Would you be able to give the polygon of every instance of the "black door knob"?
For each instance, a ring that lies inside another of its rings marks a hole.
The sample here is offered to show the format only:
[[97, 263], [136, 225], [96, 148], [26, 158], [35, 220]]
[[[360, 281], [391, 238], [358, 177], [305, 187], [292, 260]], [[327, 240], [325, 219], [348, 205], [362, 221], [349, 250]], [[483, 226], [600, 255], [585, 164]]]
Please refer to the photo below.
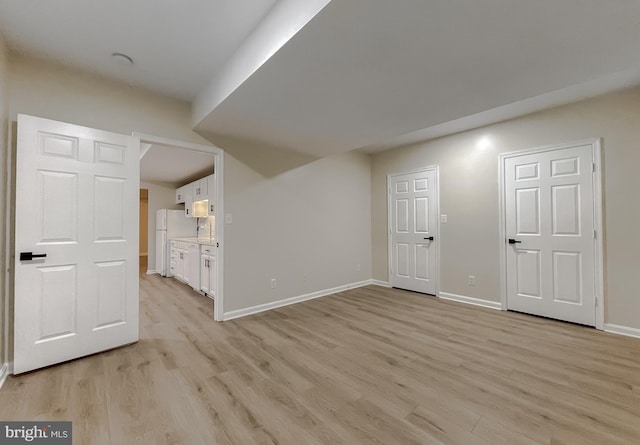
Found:
[[512, 239], [508, 239], [508, 243], [511, 244], [515, 244], [523, 242], [518, 240]]

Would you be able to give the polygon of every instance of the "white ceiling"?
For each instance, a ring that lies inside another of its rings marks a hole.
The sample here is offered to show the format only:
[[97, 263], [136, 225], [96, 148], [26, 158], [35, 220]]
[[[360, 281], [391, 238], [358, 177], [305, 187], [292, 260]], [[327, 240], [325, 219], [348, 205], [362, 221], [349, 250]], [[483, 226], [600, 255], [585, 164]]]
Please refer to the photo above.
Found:
[[[92, 72], [180, 99], [192, 100], [235, 51], [276, 2], [276, 0], [145, 0], [0, 0], [0, 29], [10, 48], [60, 63]], [[110, 57], [113, 52], [125, 53], [134, 59], [134, 66], [123, 66]]]
[[[318, 156], [359, 148], [373, 151], [482, 125], [619, 88], [640, 83], [640, 0], [364, 0], [305, 0], [192, 0], [174, 1], [0, 0], [0, 28], [11, 48], [121, 80], [174, 97], [196, 101], [195, 129], [213, 138], [253, 140]], [[112, 52], [126, 52], [136, 61], [133, 66], [120, 66], [109, 57]], [[269, 31], [274, 37], [267, 52], [253, 51]], [[243, 75], [232, 65], [242, 61]]]
[[140, 161], [140, 180], [143, 182], [148, 182], [165, 186], [176, 188], [185, 184], [214, 173], [214, 160], [215, 158], [213, 154], [179, 148], [157, 144], [153, 144], [144, 154]]
[[[388, 148], [406, 135], [499, 107], [610, 76], [625, 70], [634, 70], [636, 82], [640, 81], [640, 1], [634, 0], [481, 0], [369, 0], [365, 2], [333, 0], [256, 72], [199, 123], [198, 130], [260, 140], [321, 156], [362, 147]], [[580, 90], [581, 97], [564, 94], [563, 101], [567, 102], [588, 95], [589, 91]], [[513, 117], [502, 108], [500, 119]]]

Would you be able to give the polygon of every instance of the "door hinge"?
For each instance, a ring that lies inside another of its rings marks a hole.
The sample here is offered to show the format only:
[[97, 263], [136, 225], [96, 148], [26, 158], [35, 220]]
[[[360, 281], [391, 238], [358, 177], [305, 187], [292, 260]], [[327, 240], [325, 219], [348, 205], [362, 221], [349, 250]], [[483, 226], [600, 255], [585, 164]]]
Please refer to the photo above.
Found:
[[597, 232], [595, 229], [593, 235], [594, 235], [594, 239], [597, 239]]
[[599, 298], [595, 297], [595, 305], [597, 308], [598, 304], [598, 299]]
[[595, 174], [596, 170], [596, 164], [594, 163], [592, 163], [592, 172], [594, 172]]

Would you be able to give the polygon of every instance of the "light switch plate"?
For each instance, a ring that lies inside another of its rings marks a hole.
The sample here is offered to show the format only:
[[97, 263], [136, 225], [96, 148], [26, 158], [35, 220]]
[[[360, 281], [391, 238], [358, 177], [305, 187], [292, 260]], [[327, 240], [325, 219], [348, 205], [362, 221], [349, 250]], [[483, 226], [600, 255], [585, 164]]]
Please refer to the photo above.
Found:
[[448, 215], [444, 214], [442, 216], [441, 214], [440, 221], [442, 223], [447, 223], [447, 216]]

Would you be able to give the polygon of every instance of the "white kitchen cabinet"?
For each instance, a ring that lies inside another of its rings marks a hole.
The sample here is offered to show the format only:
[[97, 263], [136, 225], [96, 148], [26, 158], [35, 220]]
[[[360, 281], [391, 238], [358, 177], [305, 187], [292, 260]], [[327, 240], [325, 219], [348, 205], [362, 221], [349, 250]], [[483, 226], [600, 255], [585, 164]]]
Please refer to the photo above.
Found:
[[192, 197], [193, 201], [207, 200], [208, 190], [208, 177], [206, 177], [191, 183]]
[[177, 204], [181, 204], [185, 203], [188, 196], [191, 196], [191, 184], [187, 184], [183, 186], [176, 189], [176, 202]]
[[194, 217], [193, 210], [193, 203], [192, 196], [190, 195], [185, 198], [185, 216], [188, 217]]
[[193, 217], [193, 197], [192, 195], [193, 183], [190, 183], [176, 189], [176, 204], [185, 204], [185, 216], [189, 217]]
[[181, 204], [185, 204], [185, 216], [190, 217], [199, 217], [214, 216], [215, 212], [216, 188], [215, 173], [176, 189], [176, 203]]
[[216, 283], [216, 260], [214, 246], [203, 245], [201, 246], [200, 265], [200, 290], [206, 295], [212, 298], [215, 297]]
[[207, 216], [215, 216], [216, 192], [216, 184], [215, 173], [207, 177], [207, 189], [208, 201]]
[[179, 254], [176, 241], [170, 241], [169, 267], [169, 270], [166, 277], [175, 277], [178, 272], [178, 262]]
[[170, 268], [172, 276], [183, 282], [188, 283], [189, 265], [189, 247], [187, 243], [184, 243], [175, 241], [171, 241]]
[[188, 265], [185, 269], [185, 275], [186, 281], [194, 290], [199, 291], [200, 289], [200, 248], [199, 244], [195, 243], [189, 243], [188, 248], [187, 255], [188, 253], [187, 261]]

